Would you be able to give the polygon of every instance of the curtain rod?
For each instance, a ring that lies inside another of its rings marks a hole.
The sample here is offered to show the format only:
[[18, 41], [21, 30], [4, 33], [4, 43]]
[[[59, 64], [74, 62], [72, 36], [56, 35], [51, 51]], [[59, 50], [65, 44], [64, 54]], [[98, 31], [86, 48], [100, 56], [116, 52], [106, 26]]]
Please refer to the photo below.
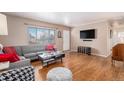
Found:
[[38, 25], [26, 23], [23, 24], [25, 25], [29, 25], [37, 27], [45, 28], [49, 29], [53, 29], [58, 30], [58, 28], [50, 27]]

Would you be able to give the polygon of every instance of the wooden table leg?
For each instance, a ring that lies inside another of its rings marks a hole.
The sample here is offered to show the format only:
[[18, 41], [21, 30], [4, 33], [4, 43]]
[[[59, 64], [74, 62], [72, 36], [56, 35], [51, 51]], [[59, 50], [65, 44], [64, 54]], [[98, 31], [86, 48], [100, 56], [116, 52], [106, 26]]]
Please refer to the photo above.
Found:
[[48, 66], [48, 61], [47, 63], [47, 68]]
[[61, 59], [61, 64], [63, 61], [61, 57]]

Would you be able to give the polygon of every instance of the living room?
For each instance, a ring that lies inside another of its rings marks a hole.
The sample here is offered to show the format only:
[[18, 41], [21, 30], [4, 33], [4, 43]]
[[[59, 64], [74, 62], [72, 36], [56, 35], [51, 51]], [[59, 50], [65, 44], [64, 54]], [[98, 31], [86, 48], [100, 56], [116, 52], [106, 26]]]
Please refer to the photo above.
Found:
[[53, 93], [109, 93], [124, 93], [124, 62], [124, 4], [124, 0], [61, 0], [1, 0], [0, 5], [0, 93], [10, 93], [8, 92], [16, 93], [32, 93], [36, 92]]
[[[117, 60], [113, 55], [113, 47], [121, 43], [123, 44], [123, 37], [124, 37], [123, 33], [124, 21], [123, 19], [124, 13], [110, 12], [93, 12], [95, 13], [89, 12], [90, 13], [82, 12], [71, 12], [73, 13], [68, 12], [64, 13], [65, 12], [50, 12], [46, 13], [42, 12], [1, 12], [0, 16], [5, 26], [1, 25], [1, 29], [4, 31], [0, 33], [0, 45], [1, 49], [0, 60], [0, 64], [1, 74], [6, 72], [10, 73], [13, 69], [30, 69], [32, 72], [29, 73], [31, 77], [27, 79], [26, 75], [24, 79], [20, 78], [21, 81], [25, 79], [29, 81], [32, 80], [37, 80], [60, 81], [70, 81], [75, 80], [73, 81], [96, 80], [123, 80], [123, 62], [113, 62], [112, 64], [111, 60], [122, 61], [122, 59]], [[11, 81], [20, 79], [17, 76], [16, 79], [10, 80]], [[115, 67], [112, 66], [113, 63]], [[13, 77], [12, 75], [8, 77]], [[61, 20], [60, 18], [61, 15]]]

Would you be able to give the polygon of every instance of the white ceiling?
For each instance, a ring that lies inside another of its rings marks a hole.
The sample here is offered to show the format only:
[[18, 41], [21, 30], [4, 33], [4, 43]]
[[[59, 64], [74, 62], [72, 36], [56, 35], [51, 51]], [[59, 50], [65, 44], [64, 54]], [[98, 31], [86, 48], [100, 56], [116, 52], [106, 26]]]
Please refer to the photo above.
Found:
[[4, 13], [7, 14], [17, 16], [23, 17], [25, 18], [29, 18], [33, 19], [47, 22], [52, 23], [59, 24], [72, 27], [81, 25], [86, 24], [93, 22], [104, 20], [106, 20], [115, 19], [119, 17], [124, 18], [124, 12], [6, 12], [8, 13]]

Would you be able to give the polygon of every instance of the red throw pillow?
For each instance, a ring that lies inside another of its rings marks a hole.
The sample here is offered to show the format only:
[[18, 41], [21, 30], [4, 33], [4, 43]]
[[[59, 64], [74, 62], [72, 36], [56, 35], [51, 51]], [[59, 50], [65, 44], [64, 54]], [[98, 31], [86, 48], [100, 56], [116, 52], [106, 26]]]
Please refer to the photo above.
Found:
[[7, 54], [0, 54], [0, 62], [3, 62], [8, 61], [11, 55]]
[[54, 49], [54, 45], [50, 44], [49, 43], [46, 47], [46, 50], [49, 51], [54, 51], [55, 47]]
[[14, 47], [4, 47], [3, 50], [6, 54], [17, 54], [17, 53]]
[[9, 54], [12, 55], [9, 59], [9, 60], [11, 63], [16, 62], [20, 60], [17, 54]]
[[0, 54], [0, 62], [4, 62], [8, 61], [12, 62], [16, 62], [20, 60], [18, 56], [15, 54]]
[[19, 56], [18, 56], [16, 51], [14, 47], [5, 47], [4, 46], [3, 51], [10, 56], [8, 60], [8, 61], [13, 62], [19, 61], [20, 60]]

